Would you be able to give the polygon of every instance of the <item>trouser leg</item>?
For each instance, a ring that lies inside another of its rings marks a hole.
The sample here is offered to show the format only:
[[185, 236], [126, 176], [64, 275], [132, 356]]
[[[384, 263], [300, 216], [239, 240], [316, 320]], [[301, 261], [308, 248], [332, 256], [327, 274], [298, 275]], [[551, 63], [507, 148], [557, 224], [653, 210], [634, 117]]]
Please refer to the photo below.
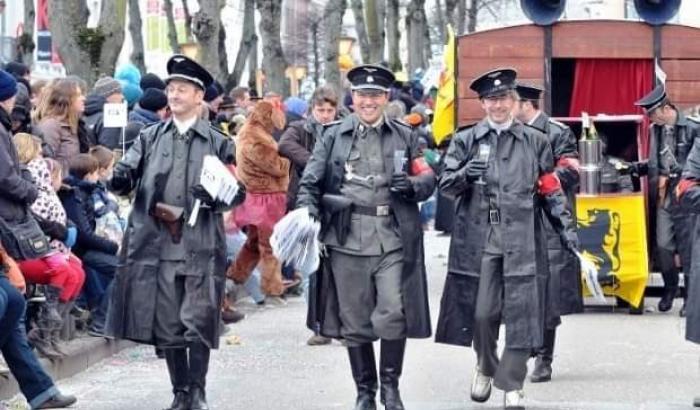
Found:
[[382, 339], [381, 344], [380, 371], [379, 369], [381, 385], [381, 401], [385, 406], [386, 410], [405, 410], [399, 392], [399, 381], [402, 371], [406, 341], [406, 339], [392, 340], [388, 340]]
[[282, 280], [282, 266], [278, 259], [274, 256], [270, 242], [270, 238], [272, 234], [272, 230], [265, 227], [258, 227], [259, 234], [258, 239], [258, 244], [260, 256], [260, 263], [259, 267], [261, 274], [261, 286], [264, 293], [271, 296], [281, 296], [284, 292], [284, 288]]
[[227, 277], [234, 280], [235, 283], [240, 284], [246, 282], [252, 271], [257, 266], [261, 256], [259, 252], [258, 241], [258, 228], [252, 225], [247, 227], [247, 238], [243, 246], [236, 256], [235, 261], [229, 268], [227, 271]]
[[501, 317], [503, 290], [503, 281], [502, 277], [503, 261], [502, 255], [483, 253], [474, 318], [474, 330], [473, 347], [477, 356], [477, 364], [482, 374], [488, 377], [494, 377], [499, 365], [499, 361], [497, 353], [497, 342]]
[[494, 377], [494, 386], [505, 391], [521, 390], [527, 373], [527, 362], [530, 356], [530, 350], [504, 348], [502, 356], [498, 368]]

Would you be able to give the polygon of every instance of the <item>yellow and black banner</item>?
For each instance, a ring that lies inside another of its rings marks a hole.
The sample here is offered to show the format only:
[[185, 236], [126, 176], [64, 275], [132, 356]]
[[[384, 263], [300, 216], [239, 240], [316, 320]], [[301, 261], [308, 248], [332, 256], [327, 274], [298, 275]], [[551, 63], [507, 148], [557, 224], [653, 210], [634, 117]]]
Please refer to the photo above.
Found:
[[577, 197], [577, 222], [579, 239], [583, 256], [595, 264], [598, 269], [598, 278], [606, 295], [617, 296], [637, 308], [642, 299], [647, 282], [649, 271], [646, 219], [643, 194], [611, 194], [595, 196], [581, 195]]

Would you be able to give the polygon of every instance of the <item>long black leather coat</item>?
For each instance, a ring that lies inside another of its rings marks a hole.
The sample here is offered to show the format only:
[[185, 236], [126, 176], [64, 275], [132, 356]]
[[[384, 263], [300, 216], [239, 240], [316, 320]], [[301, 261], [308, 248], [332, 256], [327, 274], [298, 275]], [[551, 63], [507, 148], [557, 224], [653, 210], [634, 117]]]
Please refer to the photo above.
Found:
[[[496, 158], [500, 172], [500, 214], [503, 246], [506, 251], [504, 257], [504, 305], [502, 321], [506, 324], [506, 345], [511, 348], [532, 349], [542, 345], [545, 308], [545, 291], [548, 279], [547, 248], [542, 209], [561, 234], [575, 241], [572, 218], [566, 207], [566, 198], [560, 189], [546, 196], [538, 194], [538, 182], [541, 176], [554, 172], [551, 147], [544, 134], [515, 120], [513, 125], [499, 136], [500, 156]], [[481, 186], [475, 186], [466, 179], [465, 164], [477, 154], [479, 142], [491, 132], [486, 119], [459, 132], [453, 140], [446, 156], [445, 169], [440, 179], [440, 188], [442, 192], [457, 199], [456, 216], [449, 253], [448, 275], [442, 299], [436, 338], [436, 342], [466, 346], [470, 345], [473, 339], [474, 319], [482, 256], [488, 230], [488, 201]]]

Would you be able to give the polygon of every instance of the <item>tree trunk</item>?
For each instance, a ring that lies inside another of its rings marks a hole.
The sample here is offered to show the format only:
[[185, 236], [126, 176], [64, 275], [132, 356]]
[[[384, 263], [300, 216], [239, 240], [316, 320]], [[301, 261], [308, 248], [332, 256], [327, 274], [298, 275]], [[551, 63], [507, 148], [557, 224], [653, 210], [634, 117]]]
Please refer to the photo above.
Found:
[[166, 17], [168, 28], [168, 40], [173, 53], [177, 54], [180, 53], [180, 49], [179, 44], [177, 37], [177, 33], [173, 9], [173, 5], [172, 0], [164, 0], [163, 6]]
[[401, 34], [399, 30], [399, 17], [400, 19], [399, 10], [399, 0], [388, 0], [387, 5], [387, 12], [386, 16], [387, 26], [387, 39], [389, 56], [388, 59], [390, 69], [395, 72], [403, 70], [402, 64], [400, 56], [400, 42]]
[[190, 12], [187, 0], [182, 0], [182, 5], [184, 14], [185, 22], [184, 21], [185, 27], [185, 34], [187, 42], [194, 42], [192, 31], [192, 16]]
[[311, 27], [311, 32], [312, 40], [311, 38], [313, 57], [313, 66], [314, 70], [313, 72], [314, 86], [318, 88], [320, 79], [319, 73], [320, 69], [320, 63], [318, 38], [319, 22], [314, 20]]
[[468, 14], [467, 31], [468, 33], [472, 33], [476, 31], [478, 12], [480, 5], [480, 0], [470, 0], [470, 6], [468, 10]]
[[129, 10], [129, 26], [128, 26], [132, 41], [133, 49], [130, 58], [131, 62], [143, 73], [146, 72], [143, 37], [142, 32], [142, 19], [139, 4], [139, 0], [129, 0], [128, 8]]
[[325, 41], [323, 46], [324, 52], [325, 79], [326, 83], [336, 88], [339, 96], [343, 96], [343, 86], [338, 63], [338, 44], [342, 28], [342, 18], [347, 6], [346, 0], [329, 0], [326, 5], [324, 14], [326, 17]]
[[355, 27], [358, 38], [358, 42], [360, 47], [361, 58], [363, 63], [368, 63], [371, 59], [370, 45], [364, 16], [364, 9], [362, 0], [351, 0], [351, 6], [355, 22]]
[[198, 60], [209, 72], [216, 80], [220, 78], [219, 34], [220, 28], [220, 22], [221, 4], [220, 0], [199, 0], [200, 9], [193, 17], [192, 28], [192, 32], [199, 45], [199, 51]]
[[[450, 24], [453, 28], [453, 30], [457, 30], [458, 26], [457, 22], [458, 22], [457, 16], [455, 12], [457, 7], [457, 2], [465, 0], [445, 0], [445, 12], [444, 17], [446, 22]], [[461, 34], [458, 30], [456, 34]]]
[[446, 26], [447, 22], [443, 13], [442, 5], [441, 4], [441, 0], [435, 0], [435, 11], [436, 21], [439, 37], [440, 44], [446, 43]]
[[383, 53], [382, 34], [384, 22], [379, 20], [377, 9], [379, 0], [366, 0], [365, 5], [366, 28], [370, 46], [370, 58], [368, 62], [375, 64], [383, 60]]
[[379, 38], [379, 48], [378, 53], [380, 57], [379, 61], [384, 60], [386, 46], [386, 26], [387, 4], [387, 0], [375, 0], [376, 4], [376, 11], [378, 20]]
[[219, 41], [218, 45], [219, 61], [219, 78], [215, 79], [221, 83], [219, 84], [225, 84], [228, 79], [228, 56], [226, 48], [226, 31], [222, 21], [220, 19], [219, 24]]
[[468, 0], [459, 0], [458, 2], [457, 19], [458, 25], [457, 23], [457, 28], [459, 33], [464, 33], [465, 31], [466, 15], [466, 1]]
[[248, 62], [249, 78], [248, 85], [251, 90], [256, 90], [256, 95], [260, 95], [262, 91], [258, 86], [257, 82], [258, 66], [258, 37], [254, 36], [252, 43]]
[[32, 68], [34, 61], [34, 52], [36, 45], [34, 41], [36, 14], [34, 0], [24, 0], [24, 24], [22, 36], [18, 40], [18, 56], [21, 61], [28, 66]]
[[281, 33], [281, 24], [282, 0], [257, 0], [256, 5], [261, 17], [261, 21], [259, 27], [263, 44], [263, 65], [268, 86], [268, 91], [273, 91], [282, 95], [287, 95], [289, 90], [286, 89], [285, 82], [285, 72], [287, 67], [287, 63], [283, 52], [280, 33]]
[[424, 45], [423, 64], [422, 68], [426, 68], [429, 66], [430, 60], [432, 57], [432, 43], [430, 35], [430, 28], [428, 22], [427, 16], [425, 12], [425, 8], [422, 8], [421, 11], [423, 23], [423, 39]]
[[255, 30], [255, 0], [245, 0], [241, 43], [240, 43], [232, 73], [228, 77], [226, 84], [226, 90], [231, 89], [238, 86], [246, 64], [249, 59], [253, 46], [257, 44], [257, 36]]
[[94, 82], [99, 72], [100, 52], [104, 39], [98, 30], [87, 29], [87, 16], [84, 12], [87, 8], [84, 0], [78, 5], [75, 1], [63, 0], [49, 1], [49, 24], [53, 41], [66, 69], [67, 75], [76, 75], [82, 78], [91, 86]]
[[408, 70], [409, 74], [414, 72], [417, 68], [425, 68], [424, 53], [424, 12], [422, 12], [425, 0], [415, 0], [410, 2], [407, 8], [406, 24], [407, 30], [409, 50], [408, 51]]

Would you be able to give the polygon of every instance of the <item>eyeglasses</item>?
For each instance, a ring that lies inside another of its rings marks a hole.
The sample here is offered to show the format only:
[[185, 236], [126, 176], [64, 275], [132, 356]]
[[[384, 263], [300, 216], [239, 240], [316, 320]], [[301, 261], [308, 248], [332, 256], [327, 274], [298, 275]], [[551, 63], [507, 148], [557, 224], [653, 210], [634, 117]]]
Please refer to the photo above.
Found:
[[387, 94], [386, 93], [386, 92], [379, 90], [356, 90], [354, 91], [353, 91], [355, 95], [364, 98], [373, 98], [371, 99], [379, 98]]

